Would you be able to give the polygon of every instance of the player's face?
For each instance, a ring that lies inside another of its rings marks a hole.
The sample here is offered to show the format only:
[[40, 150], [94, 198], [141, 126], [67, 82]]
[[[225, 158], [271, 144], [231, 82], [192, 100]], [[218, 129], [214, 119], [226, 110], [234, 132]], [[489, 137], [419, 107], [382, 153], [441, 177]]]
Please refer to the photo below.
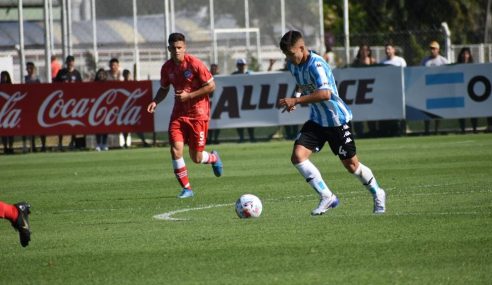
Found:
[[184, 41], [177, 41], [168, 46], [168, 49], [171, 55], [171, 59], [176, 62], [180, 62], [184, 61], [184, 57], [186, 49], [186, 45]]
[[288, 50], [283, 52], [286, 57], [288, 61], [295, 65], [298, 65], [304, 62], [305, 58], [305, 54], [306, 52], [303, 40], [298, 40], [295, 45], [294, 45]]

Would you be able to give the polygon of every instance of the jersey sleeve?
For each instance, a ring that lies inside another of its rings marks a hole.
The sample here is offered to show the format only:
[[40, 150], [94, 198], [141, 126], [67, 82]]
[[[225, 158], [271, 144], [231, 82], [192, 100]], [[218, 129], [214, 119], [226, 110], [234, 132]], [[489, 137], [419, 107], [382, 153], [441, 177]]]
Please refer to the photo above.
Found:
[[196, 75], [199, 80], [202, 84], [202, 86], [207, 84], [208, 83], [213, 80], [213, 76], [212, 75], [206, 66], [200, 60], [196, 60], [194, 66], [195, 64], [195, 69]]

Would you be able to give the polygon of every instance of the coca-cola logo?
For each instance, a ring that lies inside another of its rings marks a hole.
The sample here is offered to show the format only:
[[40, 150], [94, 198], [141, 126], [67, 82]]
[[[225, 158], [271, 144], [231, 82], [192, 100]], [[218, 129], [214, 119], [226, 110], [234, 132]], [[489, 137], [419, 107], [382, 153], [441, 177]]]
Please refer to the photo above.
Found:
[[[51, 127], [63, 125], [88, 127], [86, 126], [108, 126], [112, 125], [123, 126], [128, 126], [135, 125], [140, 121], [141, 115], [142, 107], [135, 104], [137, 100], [146, 94], [147, 90], [136, 89], [131, 91], [121, 88], [105, 90], [98, 98], [66, 98], [62, 90], [57, 90], [49, 94], [40, 106], [37, 117], [38, 124], [43, 127]], [[119, 96], [123, 96], [124, 104], [115, 104]]]
[[22, 100], [26, 95], [26, 93], [22, 93], [18, 91], [11, 95], [0, 91], [0, 96], [5, 102], [0, 109], [0, 128], [7, 129], [12, 129], [19, 125], [21, 118], [21, 109], [16, 109], [15, 107], [16, 103]]

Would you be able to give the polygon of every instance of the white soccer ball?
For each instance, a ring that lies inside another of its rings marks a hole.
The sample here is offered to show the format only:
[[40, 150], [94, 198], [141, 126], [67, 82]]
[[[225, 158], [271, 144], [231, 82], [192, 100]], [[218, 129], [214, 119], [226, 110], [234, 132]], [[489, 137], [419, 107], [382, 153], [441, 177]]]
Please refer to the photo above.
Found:
[[262, 209], [262, 203], [260, 199], [256, 196], [251, 194], [244, 194], [236, 201], [235, 208], [236, 212], [240, 219], [241, 218], [257, 218], [261, 215]]

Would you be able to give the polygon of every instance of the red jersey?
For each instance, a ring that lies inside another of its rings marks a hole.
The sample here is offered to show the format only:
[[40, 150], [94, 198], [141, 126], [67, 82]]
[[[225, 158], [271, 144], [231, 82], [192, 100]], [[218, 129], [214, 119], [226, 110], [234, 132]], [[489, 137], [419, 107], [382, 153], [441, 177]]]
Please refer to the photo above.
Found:
[[[192, 92], [198, 90], [207, 83], [213, 80], [213, 78], [207, 67], [197, 58], [189, 54], [185, 54], [184, 61], [177, 65], [173, 60], [169, 60], [161, 67], [161, 87], [167, 88], [172, 84], [176, 92], [183, 90], [187, 92]], [[181, 117], [185, 117], [198, 120], [209, 120], [210, 106], [209, 99], [209, 95], [205, 95], [190, 100], [186, 102], [180, 102], [175, 100], [171, 118], [171, 120]]]

